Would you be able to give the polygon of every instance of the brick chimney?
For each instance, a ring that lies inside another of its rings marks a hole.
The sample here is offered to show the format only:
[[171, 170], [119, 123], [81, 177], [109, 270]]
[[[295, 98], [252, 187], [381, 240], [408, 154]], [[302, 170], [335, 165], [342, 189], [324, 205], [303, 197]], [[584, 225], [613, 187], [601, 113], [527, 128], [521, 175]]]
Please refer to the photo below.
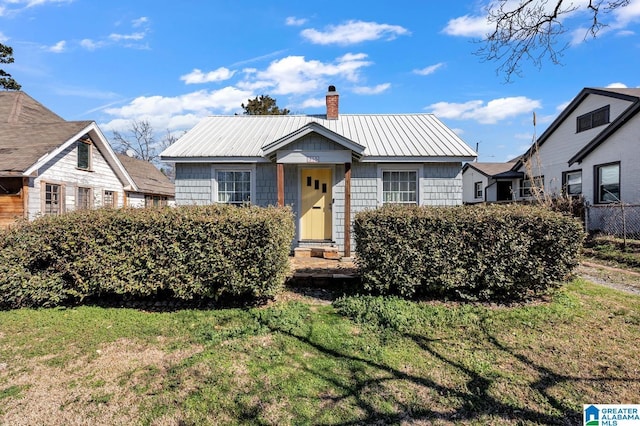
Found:
[[326, 95], [326, 118], [330, 120], [337, 120], [339, 115], [339, 95], [336, 90], [335, 86], [331, 85], [328, 87], [328, 91]]

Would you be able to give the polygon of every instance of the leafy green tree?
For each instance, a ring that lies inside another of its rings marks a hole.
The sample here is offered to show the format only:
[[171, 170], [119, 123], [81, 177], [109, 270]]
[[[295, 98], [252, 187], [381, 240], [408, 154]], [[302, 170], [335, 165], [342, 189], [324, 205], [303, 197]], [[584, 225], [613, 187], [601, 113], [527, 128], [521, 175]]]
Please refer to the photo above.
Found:
[[244, 115], [287, 115], [291, 112], [287, 108], [281, 109], [276, 105], [276, 99], [272, 98], [268, 95], [260, 95], [253, 99], [248, 99], [246, 106], [244, 103], [240, 105], [244, 110]]
[[[476, 52], [483, 60], [498, 62], [497, 72], [503, 72], [508, 82], [513, 74], [520, 75], [522, 61], [529, 61], [539, 68], [545, 60], [549, 60], [554, 64], [559, 64], [562, 53], [569, 44], [557, 44], [559, 36], [568, 31], [565, 25], [569, 16], [584, 20], [585, 39], [591, 37], [595, 38], [599, 31], [607, 27], [606, 16], [630, 4], [630, 0], [585, 0], [568, 2], [563, 0], [498, 0], [490, 3], [487, 9], [487, 20], [492, 28], [481, 42], [485, 45]], [[577, 21], [571, 20], [572, 25]]]
[[[11, 76], [10, 74], [6, 72], [2, 69], [0, 69], [0, 86], [6, 90], [21, 90], [21, 85], [16, 82]], [[0, 43], [0, 64], [9, 64], [14, 62], [13, 53], [13, 48]]]

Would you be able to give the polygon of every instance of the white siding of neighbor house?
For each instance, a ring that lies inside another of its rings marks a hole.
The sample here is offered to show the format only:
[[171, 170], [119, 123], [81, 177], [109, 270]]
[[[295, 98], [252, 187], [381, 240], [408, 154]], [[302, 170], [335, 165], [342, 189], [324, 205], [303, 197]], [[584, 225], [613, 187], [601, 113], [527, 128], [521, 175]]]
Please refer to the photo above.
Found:
[[[587, 163], [591, 163], [591, 158], [595, 153], [590, 154], [588, 158], [581, 164], [574, 164], [569, 168], [568, 161], [601, 132], [608, 126], [606, 125], [577, 133], [577, 117], [610, 104], [610, 122], [612, 122], [632, 104], [627, 101], [606, 96], [590, 94], [563, 122], [544, 142], [539, 148], [538, 154], [533, 156], [531, 172], [534, 176], [544, 175], [544, 186], [547, 193], [557, 195], [562, 193], [562, 174], [567, 171], [582, 170], [582, 188], [586, 200], [593, 203], [593, 166], [587, 167]], [[605, 151], [611, 150], [611, 139], [604, 143]], [[618, 157], [607, 161], [618, 161], [623, 158], [618, 150]], [[618, 130], [612, 139], [617, 139], [621, 137]], [[599, 158], [613, 158], [607, 154]], [[519, 197], [520, 181], [516, 190]], [[521, 167], [518, 171], [527, 172], [525, 168]], [[626, 146], [630, 141], [623, 142]], [[602, 164], [598, 159], [596, 164]], [[628, 151], [623, 155], [629, 155]], [[631, 150], [629, 145], [627, 150]], [[629, 127], [628, 123], [625, 127]]]
[[145, 198], [144, 194], [136, 193], [128, 193], [127, 196], [127, 205], [128, 207], [137, 208], [144, 208], [145, 206]]
[[29, 218], [33, 219], [42, 213], [44, 190], [43, 182], [62, 185], [64, 189], [64, 211], [71, 211], [76, 209], [77, 187], [87, 187], [93, 189], [93, 207], [101, 207], [104, 190], [115, 191], [116, 195], [118, 208], [124, 205], [124, 189], [121, 182], [100, 151], [93, 145], [91, 149], [91, 171], [77, 169], [77, 142], [70, 146], [38, 170], [38, 176], [30, 181], [28, 206]]
[[622, 127], [618, 129], [616, 133], [593, 151], [579, 164], [574, 164], [572, 169], [582, 169], [582, 185], [584, 197], [593, 205], [595, 194], [595, 166], [615, 162], [620, 162], [620, 179], [621, 201], [625, 203], [640, 204], [640, 115], [636, 115]]
[[[484, 202], [485, 198], [485, 191], [493, 191], [493, 198], [486, 198], [489, 199], [497, 199], [497, 187], [494, 185], [488, 188], [489, 182], [489, 178], [482, 173], [470, 167], [469, 166], [463, 174], [463, 203], [475, 203]], [[479, 198], [475, 197], [475, 182], [482, 182], [483, 192], [483, 197]]]

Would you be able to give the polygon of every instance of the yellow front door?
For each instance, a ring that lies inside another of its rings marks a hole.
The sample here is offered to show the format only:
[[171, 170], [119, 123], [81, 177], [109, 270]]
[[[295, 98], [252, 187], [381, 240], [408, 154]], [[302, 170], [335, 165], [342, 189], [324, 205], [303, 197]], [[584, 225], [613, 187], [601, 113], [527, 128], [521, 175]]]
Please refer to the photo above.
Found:
[[330, 240], [332, 237], [331, 232], [332, 214], [331, 210], [332, 196], [332, 182], [331, 169], [302, 169], [301, 174], [302, 179], [301, 186], [302, 187], [301, 194], [302, 199], [301, 204], [301, 240]]

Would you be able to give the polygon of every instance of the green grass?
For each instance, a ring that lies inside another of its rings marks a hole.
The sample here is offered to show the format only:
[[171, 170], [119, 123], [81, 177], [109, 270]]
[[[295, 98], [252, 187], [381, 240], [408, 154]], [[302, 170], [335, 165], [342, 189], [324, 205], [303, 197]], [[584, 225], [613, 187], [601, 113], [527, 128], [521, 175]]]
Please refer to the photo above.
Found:
[[[316, 304], [301, 297], [262, 308], [215, 311], [187, 310], [163, 313], [91, 307], [8, 311], [0, 313], [0, 362], [8, 365], [0, 371], [0, 425], [31, 416], [33, 423], [65, 423], [72, 419], [89, 420], [95, 424], [178, 424], [193, 425], [244, 424], [409, 424], [417, 422], [443, 424], [580, 424], [583, 403], [633, 403], [640, 392], [640, 360], [636, 353], [640, 335], [640, 298], [577, 280], [546, 301], [515, 307], [434, 303], [417, 303], [388, 298], [364, 297], [339, 299], [333, 306]], [[37, 400], [40, 413], [28, 409]]]
[[583, 256], [594, 260], [598, 260], [610, 263], [613, 266], [640, 271], [640, 240], [627, 239], [625, 243], [623, 239], [603, 236], [592, 238], [586, 242], [582, 252]]

